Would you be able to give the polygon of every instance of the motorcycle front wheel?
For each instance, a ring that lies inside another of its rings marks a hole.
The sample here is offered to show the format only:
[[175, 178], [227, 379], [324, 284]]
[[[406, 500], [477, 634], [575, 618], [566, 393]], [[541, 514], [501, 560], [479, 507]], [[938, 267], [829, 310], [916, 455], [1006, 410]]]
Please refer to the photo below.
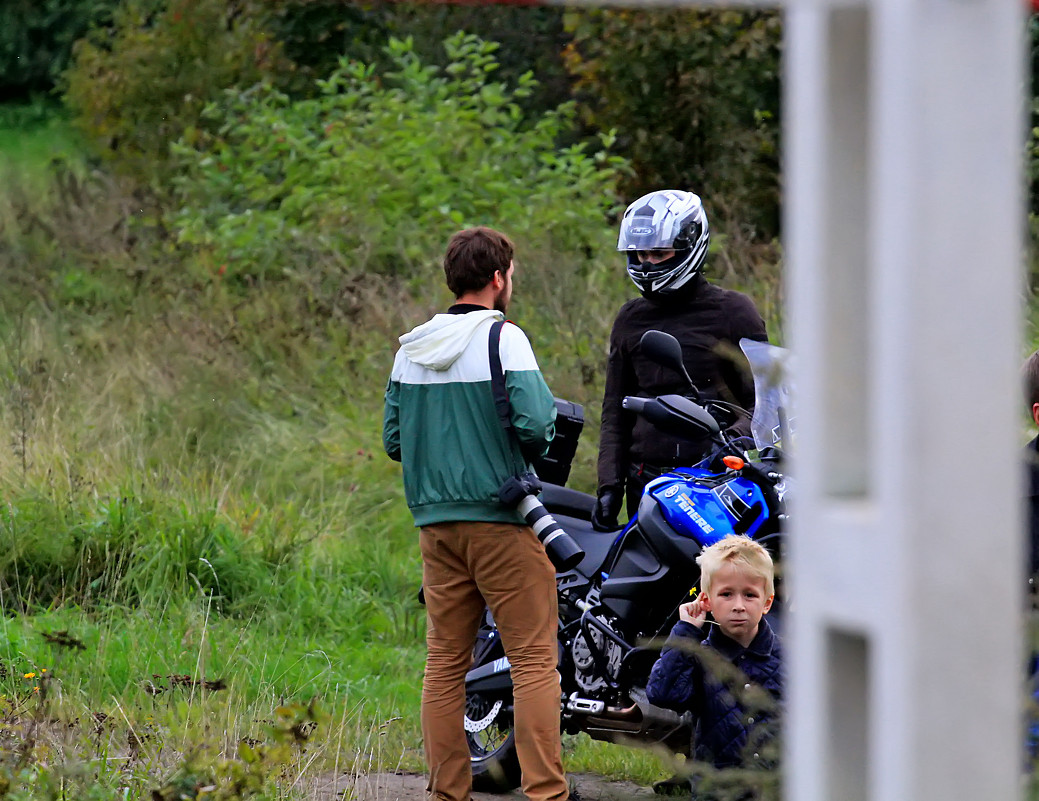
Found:
[[466, 691], [465, 731], [470, 753], [474, 791], [496, 793], [510, 792], [520, 786], [520, 767], [515, 744], [515, 733], [511, 705], [503, 699], [490, 700], [479, 694]]

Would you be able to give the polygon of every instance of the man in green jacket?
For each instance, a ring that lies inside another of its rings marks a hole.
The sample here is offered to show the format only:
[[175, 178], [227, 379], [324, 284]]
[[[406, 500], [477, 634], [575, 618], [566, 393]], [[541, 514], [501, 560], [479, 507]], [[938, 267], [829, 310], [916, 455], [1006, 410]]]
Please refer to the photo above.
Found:
[[447, 801], [469, 801], [473, 782], [464, 727], [465, 681], [483, 608], [489, 607], [500, 632], [514, 682], [515, 737], [524, 794], [533, 801], [564, 801], [569, 795], [561, 761], [559, 677], [557, 673], [557, 607], [555, 571], [534, 531], [525, 525], [519, 513], [498, 501], [498, 489], [508, 478], [530, 470], [526, 456], [544, 454], [554, 435], [555, 405], [525, 334], [515, 325], [506, 323], [500, 334], [500, 355], [515, 436], [506, 431], [499, 421], [492, 392], [488, 343], [491, 324], [503, 318], [512, 294], [513, 245], [505, 235], [488, 228], [471, 228], [453, 235], [443, 260], [447, 284], [457, 303], [402, 337], [386, 391], [383, 436], [386, 454], [402, 462], [405, 495], [420, 533], [427, 621], [427, 660], [423, 685], [421, 718], [431, 798]]

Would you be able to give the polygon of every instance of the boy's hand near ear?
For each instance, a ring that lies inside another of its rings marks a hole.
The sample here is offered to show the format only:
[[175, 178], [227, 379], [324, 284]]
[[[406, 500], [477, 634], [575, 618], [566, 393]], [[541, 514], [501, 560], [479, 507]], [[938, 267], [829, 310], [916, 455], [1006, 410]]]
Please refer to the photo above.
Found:
[[680, 620], [691, 624], [700, 630], [706, 622], [706, 617], [710, 605], [706, 595], [701, 591], [693, 601], [679, 606], [679, 612]]

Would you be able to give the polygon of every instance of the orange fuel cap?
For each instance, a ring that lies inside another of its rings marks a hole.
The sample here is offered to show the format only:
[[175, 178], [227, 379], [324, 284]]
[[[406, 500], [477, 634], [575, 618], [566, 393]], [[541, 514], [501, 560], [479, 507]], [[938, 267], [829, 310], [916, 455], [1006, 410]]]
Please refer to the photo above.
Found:
[[746, 465], [742, 458], [735, 456], [726, 456], [721, 460], [725, 466], [732, 470], [740, 470]]

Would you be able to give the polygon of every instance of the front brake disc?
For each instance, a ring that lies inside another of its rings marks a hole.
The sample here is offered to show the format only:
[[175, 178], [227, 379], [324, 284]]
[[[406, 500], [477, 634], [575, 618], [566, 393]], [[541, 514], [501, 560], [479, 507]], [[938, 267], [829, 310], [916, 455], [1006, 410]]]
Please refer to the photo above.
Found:
[[484, 730], [492, 724], [503, 704], [502, 700], [496, 700], [487, 714], [482, 718], [478, 720], [472, 720], [467, 711], [464, 721], [464, 727], [467, 732], [476, 733]]

